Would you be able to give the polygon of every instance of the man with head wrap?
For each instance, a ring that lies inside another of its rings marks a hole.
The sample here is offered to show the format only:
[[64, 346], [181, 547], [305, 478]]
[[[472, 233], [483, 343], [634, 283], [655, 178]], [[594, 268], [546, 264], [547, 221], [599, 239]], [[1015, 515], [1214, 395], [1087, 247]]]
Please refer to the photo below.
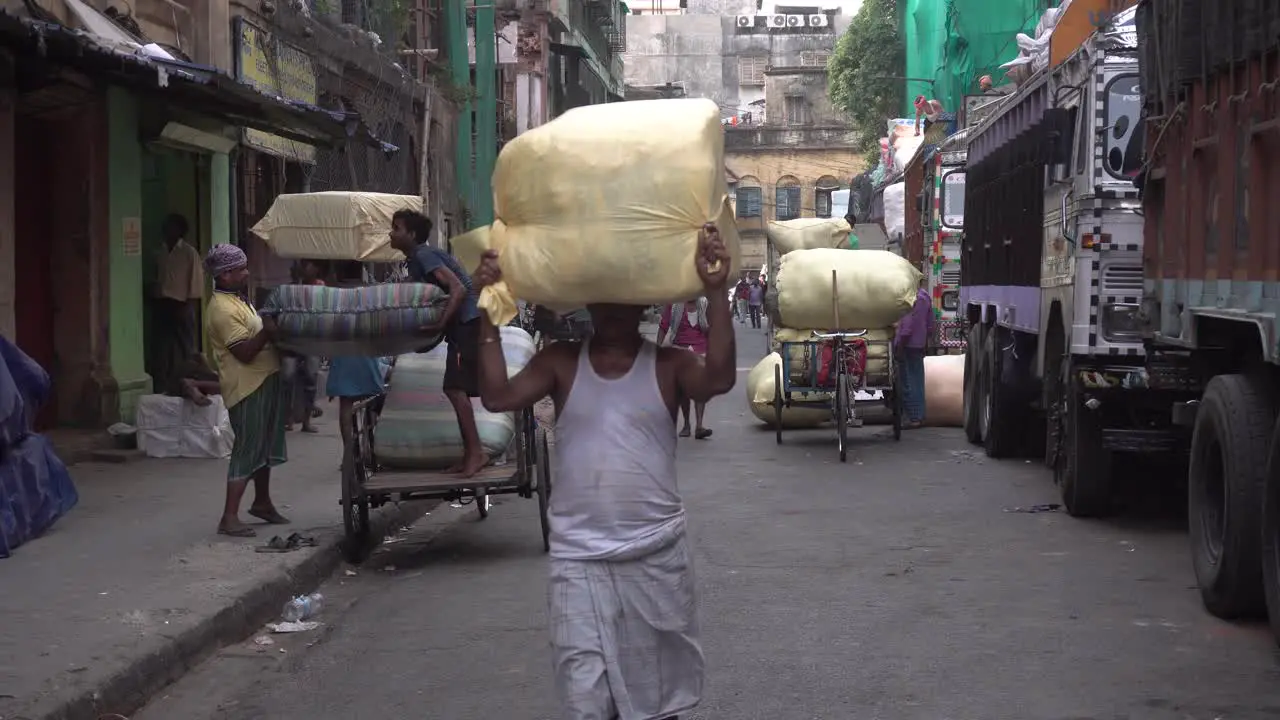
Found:
[[253, 537], [256, 531], [241, 522], [239, 516], [241, 500], [249, 482], [253, 481], [255, 493], [249, 514], [271, 524], [283, 524], [289, 521], [275, 509], [269, 490], [271, 468], [286, 461], [285, 434], [287, 386], [280, 378], [279, 357], [271, 341], [275, 331], [274, 320], [260, 316], [245, 297], [249, 276], [246, 253], [234, 245], [223, 244], [212, 247], [205, 261], [205, 270], [214, 280], [214, 292], [205, 312], [206, 329], [217, 367], [222, 396], [228, 409], [235, 438], [229, 465], [225, 504], [217, 533], [237, 537]]

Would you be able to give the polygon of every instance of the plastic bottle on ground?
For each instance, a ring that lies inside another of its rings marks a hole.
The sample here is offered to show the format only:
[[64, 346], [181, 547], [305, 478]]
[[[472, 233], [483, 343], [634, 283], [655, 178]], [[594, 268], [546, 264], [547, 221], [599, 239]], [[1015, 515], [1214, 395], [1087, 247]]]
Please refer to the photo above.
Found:
[[288, 622], [301, 622], [312, 618], [320, 613], [323, 603], [323, 597], [319, 592], [308, 595], [301, 595], [294, 598], [285, 605], [282, 614], [283, 619]]

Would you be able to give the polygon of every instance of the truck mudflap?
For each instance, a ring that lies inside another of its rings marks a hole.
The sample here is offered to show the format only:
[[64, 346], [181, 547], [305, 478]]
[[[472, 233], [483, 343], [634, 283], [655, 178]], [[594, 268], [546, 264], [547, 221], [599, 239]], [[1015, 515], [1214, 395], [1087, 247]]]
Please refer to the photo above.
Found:
[[967, 347], [966, 335], [968, 330], [966, 321], [960, 319], [938, 320], [934, 326], [933, 349], [939, 354], [962, 354]]
[[1155, 356], [1144, 366], [1082, 367], [1076, 370], [1080, 386], [1084, 391], [1084, 406], [1103, 418], [1101, 440], [1103, 447], [1118, 452], [1149, 454], [1186, 453], [1189, 447], [1190, 428], [1175, 419], [1176, 406], [1194, 400], [1202, 392], [1201, 383], [1184, 357]]

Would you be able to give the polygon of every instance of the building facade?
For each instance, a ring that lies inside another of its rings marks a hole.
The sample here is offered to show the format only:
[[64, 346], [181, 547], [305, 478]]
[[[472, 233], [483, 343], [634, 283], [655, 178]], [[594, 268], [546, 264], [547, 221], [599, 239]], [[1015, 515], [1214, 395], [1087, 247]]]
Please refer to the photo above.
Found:
[[216, 243], [244, 244], [257, 282], [268, 285], [287, 280], [287, 267], [246, 232], [278, 193], [350, 188], [430, 196], [429, 208], [443, 229], [460, 217], [451, 161], [459, 92], [442, 64], [448, 53], [441, 26], [444, 0], [424, 0], [396, 15], [370, 17], [335, 3], [172, 0], [0, 0], [0, 329], [51, 372], [55, 397], [37, 423], [43, 428], [62, 426], [99, 428], [118, 420], [130, 421], [138, 398], [154, 390], [156, 328], [151, 312], [164, 217], [175, 212], [189, 221], [188, 241], [203, 252]]
[[840, 33], [846, 29], [859, 3], [757, 3], [753, 0], [690, 0], [675, 13], [668, 2], [650, 11], [648, 2], [636, 3], [628, 27], [628, 51], [625, 61], [628, 97], [696, 97], [712, 99], [719, 105], [726, 133], [726, 172], [743, 241], [744, 267], [759, 267], [765, 260], [764, 229], [769, 221], [831, 215], [833, 191], [847, 188], [851, 178], [863, 169], [850, 126], [828, 100], [826, 64]]

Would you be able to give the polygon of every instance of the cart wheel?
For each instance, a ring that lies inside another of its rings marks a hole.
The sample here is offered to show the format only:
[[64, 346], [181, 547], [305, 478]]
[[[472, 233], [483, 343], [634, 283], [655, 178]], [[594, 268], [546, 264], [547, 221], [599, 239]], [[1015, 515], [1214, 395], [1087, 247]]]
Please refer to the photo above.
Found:
[[491, 507], [491, 498], [484, 489], [476, 491], [475, 499], [475, 503], [479, 516], [481, 520], [486, 519], [489, 515]]
[[549, 551], [549, 537], [550, 529], [548, 511], [549, 513], [549, 500], [552, 489], [552, 481], [550, 467], [549, 448], [547, 434], [544, 429], [539, 428], [536, 433], [535, 442], [537, 453], [537, 484], [536, 488], [539, 508], [544, 551]]
[[342, 476], [342, 498], [344, 529], [345, 533], [344, 554], [348, 562], [358, 565], [363, 559], [367, 549], [370, 534], [369, 515], [369, 501], [364, 489], [367, 471], [358, 453], [351, 452], [344, 458]]
[[841, 462], [846, 462], [847, 456], [849, 412], [848, 395], [848, 376], [843, 373], [839, 375], [833, 404], [836, 417], [838, 437], [839, 458]]
[[900, 441], [902, 433], [904, 413], [904, 401], [902, 389], [901, 376], [896, 365], [891, 369], [891, 402], [893, 437], [895, 441]]
[[782, 444], [783, 408], [783, 393], [781, 364], [774, 366], [775, 385], [774, 402], [776, 444]]

